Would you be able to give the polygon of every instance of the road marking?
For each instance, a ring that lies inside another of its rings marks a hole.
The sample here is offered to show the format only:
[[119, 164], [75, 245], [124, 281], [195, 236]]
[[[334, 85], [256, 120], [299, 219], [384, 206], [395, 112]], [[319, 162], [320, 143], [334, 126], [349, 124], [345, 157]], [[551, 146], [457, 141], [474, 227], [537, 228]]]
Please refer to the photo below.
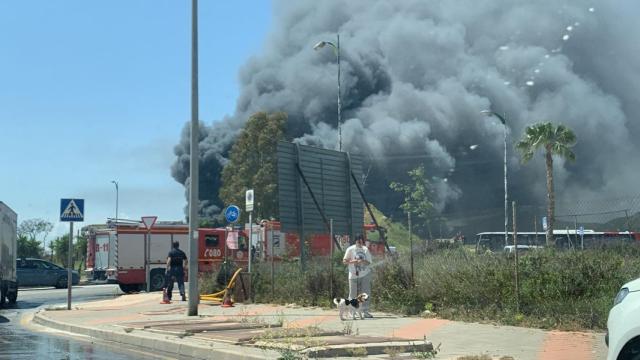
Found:
[[594, 335], [587, 333], [551, 331], [547, 333], [538, 357], [539, 360], [572, 360], [576, 359], [587, 360], [591, 359], [595, 360], [595, 356], [593, 352], [594, 339]]

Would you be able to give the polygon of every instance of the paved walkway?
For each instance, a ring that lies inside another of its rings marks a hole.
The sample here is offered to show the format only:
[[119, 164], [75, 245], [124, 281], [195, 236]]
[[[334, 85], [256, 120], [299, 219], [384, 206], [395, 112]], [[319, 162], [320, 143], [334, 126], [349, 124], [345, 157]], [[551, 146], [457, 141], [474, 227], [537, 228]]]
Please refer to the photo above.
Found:
[[[319, 339], [316, 349], [322, 344], [334, 344], [336, 349], [355, 339], [363, 344], [346, 350], [351, 354], [363, 358], [365, 350], [371, 358], [380, 357], [389, 358], [390, 349], [407, 349], [407, 344], [423, 343], [420, 339], [426, 339], [441, 349], [436, 359], [454, 359], [466, 355], [487, 355], [495, 360], [505, 356], [523, 360], [597, 360], [607, 358], [603, 333], [563, 332], [505, 326], [458, 322], [434, 318], [404, 317], [388, 314], [374, 313], [375, 319], [340, 321], [336, 310], [262, 304], [238, 304], [229, 308], [203, 303], [198, 308], [199, 316], [186, 317], [187, 303], [178, 301], [171, 304], [160, 304], [161, 293], [122, 295], [114, 299], [76, 305], [73, 310], [42, 310], [33, 319], [39, 324], [103, 339], [158, 350], [166, 353], [192, 356], [196, 358], [234, 359], [243, 358], [276, 358], [281, 354], [274, 350], [263, 350], [255, 346], [259, 339], [263, 344], [269, 336], [276, 337], [272, 331], [286, 329], [315, 329], [314, 339]], [[272, 341], [308, 348], [313, 346], [291, 338], [279, 338]], [[345, 352], [340, 353], [313, 353], [320, 356], [343, 356]], [[274, 328], [267, 330], [255, 328], [269, 324]], [[252, 346], [245, 342], [253, 336]]]

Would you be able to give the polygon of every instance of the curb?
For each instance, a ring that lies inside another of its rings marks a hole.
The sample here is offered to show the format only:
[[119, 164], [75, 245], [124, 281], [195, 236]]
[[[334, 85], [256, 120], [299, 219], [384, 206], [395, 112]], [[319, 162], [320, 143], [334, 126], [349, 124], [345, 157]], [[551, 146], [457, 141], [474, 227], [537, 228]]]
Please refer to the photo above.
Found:
[[38, 311], [33, 318], [33, 322], [43, 326], [71, 333], [87, 336], [105, 341], [119, 343], [154, 351], [173, 356], [186, 356], [198, 359], [211, 359], [212, 357], [218, 359], [254, 359], [277, 358], [278, 354], [274, 352], [272, 353], [262, 351], [258, 354], [248, 354], [246, 348], [240, 349], [227, 349], [215, 348], [215, 346], [223, 347], [229, 345], [210, 342], [209, 346], [193, 344], [185, 344], [182, 339], [178, 338], [174, 340], [167, 336], [163, 339], [158, 339], [157, 334], [146, 334], [152, 336], [145, 336], [141, 334], [123, 333], [116, 331], [104, 329], [98, 329], [65, 323], [51, 319], [42, 313], [45, 311]]

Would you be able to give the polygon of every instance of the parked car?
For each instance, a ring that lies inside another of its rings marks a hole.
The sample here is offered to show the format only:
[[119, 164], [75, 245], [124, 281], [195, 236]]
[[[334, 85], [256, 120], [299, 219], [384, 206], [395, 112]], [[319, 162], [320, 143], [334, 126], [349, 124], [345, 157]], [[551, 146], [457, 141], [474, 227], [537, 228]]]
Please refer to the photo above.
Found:
[[[68, 281], [68, 270], [48, 261], [39, 259], [27, 258], [22, 258], [17, 260], [17, 281], [19, 286], [54, 286], [57, 288], [63, 288], [67, 287]], [[77, 286], [80, 278], [78, 272], [74, 270], [72, 273], [72, 284]]]
[[609, 313], [607, 325], [607, 333], [605, 337], [605, 341], [608, 347], [608, 360], [640, 360], [640, 277], [622, 286], [614, 300], [614, 304]]

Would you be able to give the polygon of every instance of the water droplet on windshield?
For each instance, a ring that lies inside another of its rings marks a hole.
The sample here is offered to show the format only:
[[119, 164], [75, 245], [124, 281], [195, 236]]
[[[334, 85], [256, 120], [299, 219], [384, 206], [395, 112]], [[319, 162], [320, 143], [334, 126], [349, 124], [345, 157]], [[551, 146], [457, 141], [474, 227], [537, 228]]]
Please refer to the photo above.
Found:
[[573, 26], [569, 26], [565, 29], [570, 32], [573, 30]]
[[588, 9], [590, 13], [591, 12], [594, 12], [596, 10], [592, 7]]
[[571, 37], [567, 34], [565, 34], [562, 39], [565, 41], [566, 41]]
[[535, 73], [540, 73], [540, 70], [539, 69], [535, 69], [534, 72]]
[[498, 49], [505, 51], [503, 50], [507, 50], [510, 48], [507, 46], [500, 46], [500, 48]]
[[530, 81], [532, 80], [526, 82], [527, 87], [528, 86], [533, 86], [535, 85], [534, 81]]

